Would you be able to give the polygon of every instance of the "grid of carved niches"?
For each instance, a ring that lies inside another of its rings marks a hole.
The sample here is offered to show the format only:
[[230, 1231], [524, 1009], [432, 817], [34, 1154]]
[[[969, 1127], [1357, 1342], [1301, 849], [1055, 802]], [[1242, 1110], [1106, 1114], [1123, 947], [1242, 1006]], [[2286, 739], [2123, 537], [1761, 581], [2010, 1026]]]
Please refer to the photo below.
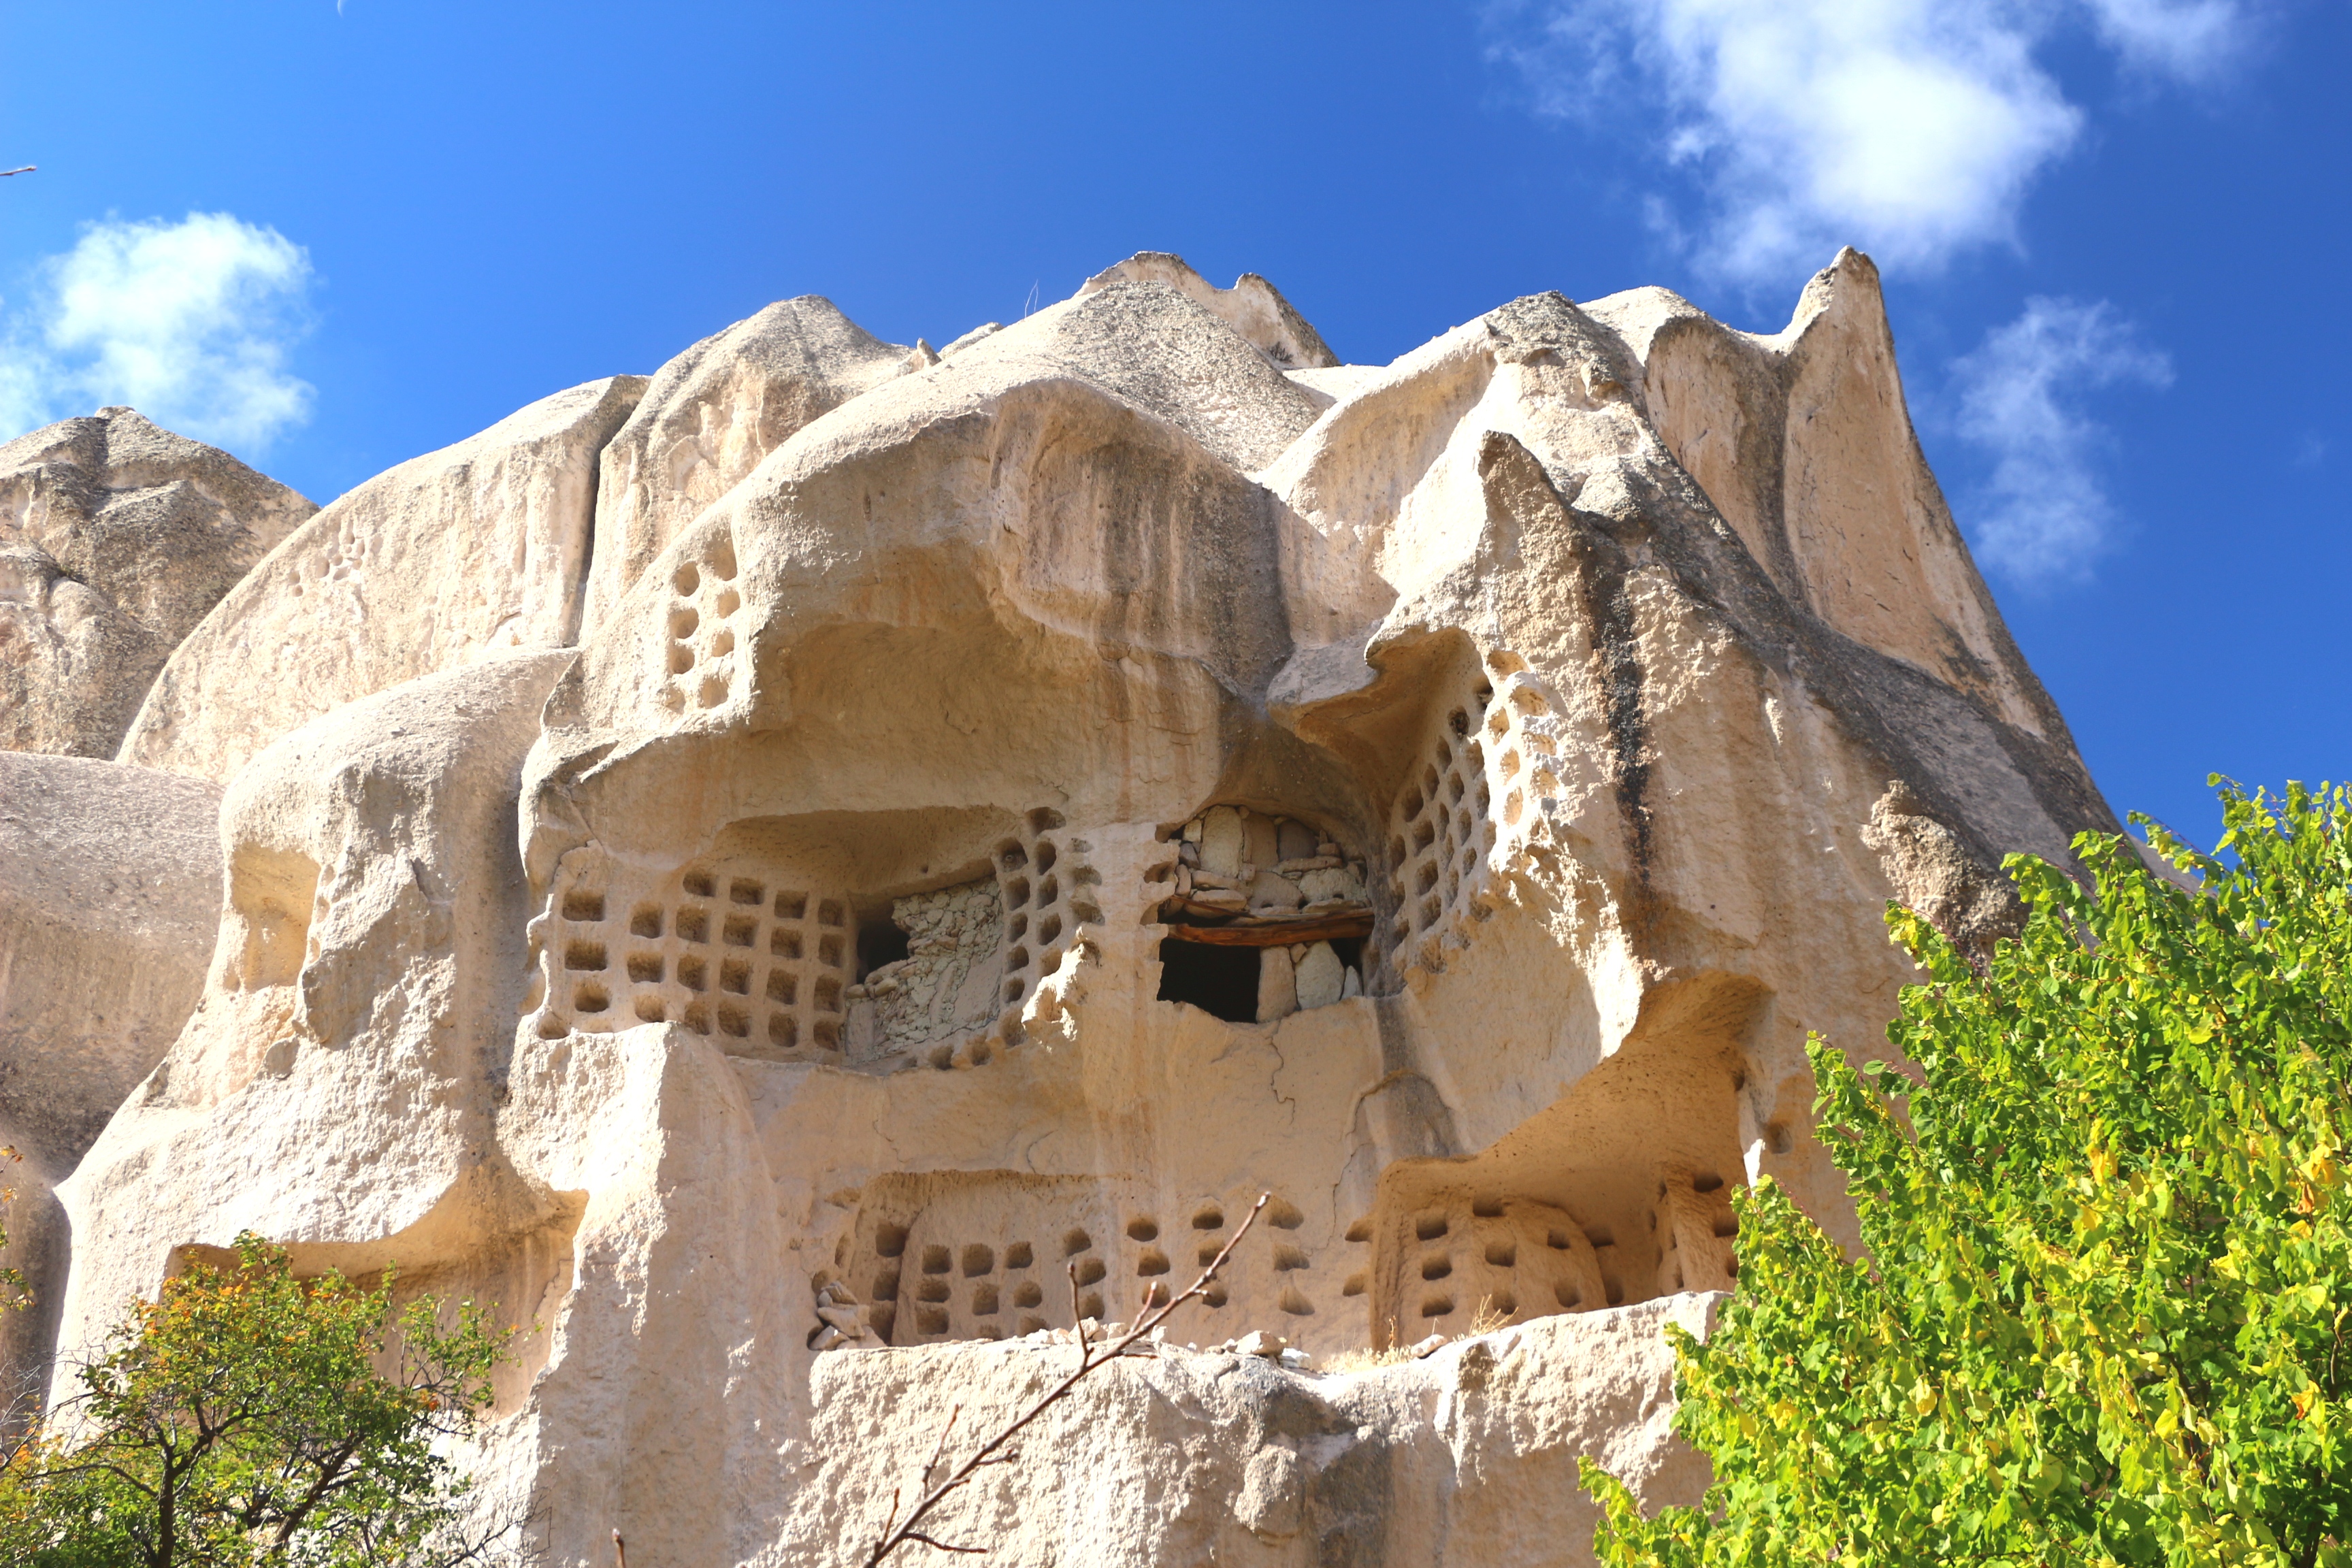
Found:
[[1431, 1333], [1461, 1334], [1475, 1321], [1496, 1325], [1620, 1304], [1625, 1298], [1613, 1237], [1589, 1233], [1564, 1209], [1532, 1200], [1455, 1195], [1360, 1221], [1347, 1232], [1349, 1241], [1367, 1248], [1343, 1289], [1349, 1298], [1368, 1296], [1375, 1347], [1414, 1342]]
[[1737, 1221], [1727, 1185], [1719, 1175], [1702, 1172], [1693, 1176], [1673, 1175], [1661, 1180], [1651, 1220], [1659, 1253], [1657, 1293], [1732, 1289], [1738, 1272], [1736, 1252]]
[[730, 538], [721, 530], [701, 542], [701, 549], [672, 568], [669, 582], [670, 595], [664, 614], [666, 679], [660, 689], [661, 703], [673, 713], [718, 708], [727, 700], [738, 668], [739, 633], [735, 619], [743, 601], [735, 582], [737, 563]]
[[[1001, 1339], [1074, 1325], [1076, 1318], [1127, 1321], [1188, 1288], [1217, 1256], [1249, 1207], [1212, 1199], [1195, 1205], [1181, 1222], [1165, 1226], [1156, 1213], [1131, 1213], [1108, 1235], [1098, 1222], [1055, 1224], [1034, 1213], [997, 1234], [976, 1238], [922, 1213], [907, 1224], [886, 1222], [872, 1228], [872, 1253], [849, 1270], [849, 1283], [879, 1340], [896, 1345]], [[1262, 1219], [1273, 1239], [1262, 1248], [1245, 1242], [1199, 1300], [1213, 1315], [1228, 1307], [1238, 1289], [1255, 1300], [1270, 1295], [1279, 1310], [1298, 1317], [1315, 1310], [1297, 1280], [1312, 1261], [1295, 1240], [1305, 1216], [1292, 1203], [1275, 1196]]]
[[1408, 970], [1443, 971], [1444, 948], [1467, 944], [1467, 922], [1487, 919], [1493, 908], [1486, 890], [1498, 842], [1524, 836], [1538, 816], [1537, 801], [1558, 795], [1554, 763], [1558, 747], [1553, 701], [1517, 654], [1497, 649], [1485, 658], [1488, 672], [1451, 705], [1441, 705], [1391, 811], [1387, 849], [1389, 909], [1382, 933], [1383, 982], [1394, 983]]
[[835, 1059], [841, 1049], [845, 987], [854, 958], [847, 902], [840, 894], [778, 885], [765, 875], [688, 867], [652, 895], [572, 887], [560, 892], [549, 952], [559, 984], [551, 992], [547, 1032], [617, 1030], [639, 1024], [675, 1021], [733, 1054], [789, 1059]]
[[[996, 849], [995, 867], [1003, 910], [1004, 952], [1002, 1013], [993, 1034], [1008, 1046], [1021, 1042], [1020, 1008], [1037, 983], [1055, 969], [1083, 925], [1100, 924], [1099, 876], [1086, 860], [1087, 844], [1068, 834], [1064, 817], [1049, 807], [1028, 812], [1022, 832], [1003, 841]], [[934, 1066], [968, 1065], [972, 1059], [968, 1044], [961, 1057], [954, 1042], [932, 1047]]]

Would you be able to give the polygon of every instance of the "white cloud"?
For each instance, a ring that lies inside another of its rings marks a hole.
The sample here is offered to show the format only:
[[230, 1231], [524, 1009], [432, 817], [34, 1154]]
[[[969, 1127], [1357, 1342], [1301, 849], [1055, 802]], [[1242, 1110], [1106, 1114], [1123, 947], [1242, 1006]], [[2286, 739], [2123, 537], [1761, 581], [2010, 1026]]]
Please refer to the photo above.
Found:
[[2101, 37], [2135, 68], [2191, 82], [2210, 80], [2236, 65], [2250, 36], [2252, 19], [2235, 0], [2087, 0]]
[[2173, 375], [2165, 355], [2140, 343], [2135, 330], [2106, 304], [2034, 297], [2018, 320], [1990, 331], [1981, 345], [1953, 365], [1956, 431], [1991, 458], [1990, 478], [1961, 512], [1976, 553], [1987, 565], [2018, 582], [2036, 585], [2082, 578], [2106, 542], [2115, 511], [2100, 476], [2098, 460], [2110, 434], [2081, 409], [2080, 393], [2120, 382], [2165, 386]]
[[1545, 112], [1628, 128], [1700, 188], [1704, 219], [1685, 226], [1706, 269], [1739, 281], [1778, 280], [1820, 265], [1840, 244], [1856, 243], [1891, 265], [1931, 266], [1970, 246], [2013, 241], [2017, 210], [2034, 175], [2077, 142], [2084, 117], [2035, 58], [2035, 49], [2066, 22], [2084, 22], [2132, 64], [2156, 74], [2200, 79], [2224, 65], [2249, 0], [1543, 0], [1542, 21], [1529, 29], [1523, 0], [1498, 51], [1524, 69]]
[[41, 263], [33, 300], [8, 321], [5, 363], [0, 365], [0, 421], [12, 435], [59, 417], [111, 404], [128, 404], [171, 429], [252, 452], [308, 416], [314, 389], [288, 369], [289, 350], [307, 329], [307, 296], [314, 278], [307, 253], [271, 228], [247, 224], [227, 214], [191, 214], [183, 222], [109, 220], [89, 224], [72, 250]]

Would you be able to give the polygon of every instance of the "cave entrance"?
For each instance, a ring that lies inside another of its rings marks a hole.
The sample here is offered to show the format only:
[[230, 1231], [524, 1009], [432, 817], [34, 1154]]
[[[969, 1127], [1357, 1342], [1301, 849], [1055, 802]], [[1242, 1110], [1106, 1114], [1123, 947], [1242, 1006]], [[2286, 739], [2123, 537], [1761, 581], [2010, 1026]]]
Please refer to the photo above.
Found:
[[1158, 1000], [1188, 1003], [1224, 1021], [1245, 1024], [1257, 1021], [1260, 953], [1255, 947], [1218, 945], [1166, 938], [1159, 944], [1161, 971]]
[[909, 957], [909, 937], [892, 919], [891, 907], [887, 904], [877, 912], [861, 914], [856, 930], [855, 979], [861, 980], [880, 967]]

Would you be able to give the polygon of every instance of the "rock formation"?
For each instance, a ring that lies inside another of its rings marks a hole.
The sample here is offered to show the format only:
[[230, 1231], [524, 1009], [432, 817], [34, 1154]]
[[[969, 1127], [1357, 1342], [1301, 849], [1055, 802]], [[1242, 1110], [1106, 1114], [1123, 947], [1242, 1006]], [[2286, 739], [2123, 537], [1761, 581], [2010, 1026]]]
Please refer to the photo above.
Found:
[[655, 555], [702, 510], [730, 489], [773, 449], [811, 420], [900, 373], [910, 350], [874, 339], [822, 298], [805, 297], [775, 304], [685, 351], [656, 373], [637, 406], [601, 455], [595, 507], [598, 546], [585, 591], [585, 624], [598, 626]]
[[130, 408], [112, 407], [47, 426], [0, 446], [0, 750], [111, 758], [165, 658], [265, 553], [317, 509], [310, 501], [218, 450], [161, 429]]
[[121, 755], [223, 784], [219, 929], [194, 1016], [58, 1191], [73, 1240], [58, 1343], [76, 1355], [184, 1251], [260, 1230], [312, 1268], [402, 1263], [405, 1289], [488, 1299], [531, 1333], [476, 1466], [555, 1563], [602, 1563], [615, 1527], [658, 1563], [851, 1562], [956, 1402], [978, 1423], [1068, 1364], [1076, 1321], [1128, 1321], [1183, 1286], [1261, 1192], [1264, 1221], [1167, 1342], [1112, 1368], [940, 1522], [1003, 1562], [1500, 1563], [1589, 1560], [1574, 1456], [1599, 1453], [1654, 1501], [1695, 1498], [1705, 1465], [1669, 1437], [1668, 1317], [1700, 1324], [1738, 1273], [1731, 1189], [1769, 1171], [1839, 1235], [1852, 1215], [1809, 1126], [1808, 1031], [1872, 1058], [1909, 968], [1881, 926], [1898, 897], [1980, 948], [2013, 919], [1997, 862], [2115, 823], [1977, 576], [1911, 434], [1874, 269], [1850, 251], [1815, 279], [1780, 335], [1735, 333], [1665, 292], [1513, 300], [1385, 366], [1343, 366], [1263, 279], [1216, 290], [1171, 257], [1139, 256], [1022, 321], [909, 350], [876, 342], [820, 300], [791, 300], [698, 345], [654, 379], [592, 383], [362, 486], [298, 531], [175, 653]]
[[645, 378], [616, 375], [544, 397], [471, 438], [398, 466], [356, 488], [312, 517], [228, 595], [177, 649], [149, 693], [120, 750], [120, 761], [225, 783], [268, 743], [310, 719], [405, 681], [513, 650], [567, 647], [576, 636], [596, 497], [599, 453], [643, 394]]
[[[221, 879], [215, 825], [222, 793], [205, 782], [80, 758], [0, 752], [0, 1145], [16, 1149], [22, 1163], [0, 1168], [0, 1186], [16, 1192], [5, 1220], [9, 1243], [0, 1260], [24, 1271], [36, 1297], [31, 1313], [0, 1313], [0, 1369], [44, 1366], [66, 1281], [68, 1231], [51, 1189], [73, 1171], [127, 1095], [158, 1065], [198, 1002], [219, 916]], [[0, 1381], [0, 1403], [15, 1393]]]

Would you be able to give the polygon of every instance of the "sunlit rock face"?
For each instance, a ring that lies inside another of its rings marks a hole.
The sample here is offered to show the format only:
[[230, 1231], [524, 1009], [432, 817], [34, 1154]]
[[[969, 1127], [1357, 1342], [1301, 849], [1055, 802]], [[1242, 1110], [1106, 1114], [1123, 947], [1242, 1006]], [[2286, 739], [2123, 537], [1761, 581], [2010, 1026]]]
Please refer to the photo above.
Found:
[[319, 509], [304, 498], [219, 450], [161, 428], [130, 408], [113, 407], [57, 423], [0, 445], [0, 750], [111, 758], [160, 668], [176, 646], [268, 552]]
[[[1153, 1359], [1120, 1364], [941, 1521], [1004, 1562], [1506, 1563], [1589, 1560], [1576, 1456], [1601, 1456], [1654, 1502], [1696, 1499], [1706, 1467], [1671, 1437], [1670, 1319], [1702, 1327], [1739, 1267], [1730, 1191], [1769, 1172], [1837, 1234], [1853, 1219], [1809, 1125], [1808, 1032], [1873, 1057], [1909, 969], [1882, 931], [1898, 898], [1979, 949], [2012, 921], [1998, 859], [2115, 824], [1978, 576], [1912, 437], [1873, 267], [1850, 251], [1812, 281], [1784, 333], [1738, 334], [1664, 291], [1513, 300], [1384, 366], [1347, 365], [1264, 279], [1216, 289], [1170, 256], [1139, 256], [1024, 321], [913, 348], [878, 342], [815, 299], [774, 305], [659, 371], [575, 388], [330, 506], [182, 646], [123, 756], [221, 782], [218, 931], [186, 1026], [58, 1190], [73, 1247], [58, 1334], [71, 1353], [186, 1252], [258, 1229], [313, 1268], [403, 1264], [405, 1290], [471, 1293], [530, 1328], [474, 1467], [555, 1563], [604, 1563], [615, 1528], [653, 1562], [798, 1564], [851, 1560], [958, 1403], [971, 1433], [1070, 1363], [1076, 1321], [1127, 1321], [1184, 1286], [1264, 1193], [1257, 1226]], [[363, 600], [343, 663], [251, 651]], [[1315, 1357], [1308, 1369], [1213, 1349], [1256, 1331]], [[1438, 1357], [1336, 1373], [1334, 1359], [1436, 1340]]]

